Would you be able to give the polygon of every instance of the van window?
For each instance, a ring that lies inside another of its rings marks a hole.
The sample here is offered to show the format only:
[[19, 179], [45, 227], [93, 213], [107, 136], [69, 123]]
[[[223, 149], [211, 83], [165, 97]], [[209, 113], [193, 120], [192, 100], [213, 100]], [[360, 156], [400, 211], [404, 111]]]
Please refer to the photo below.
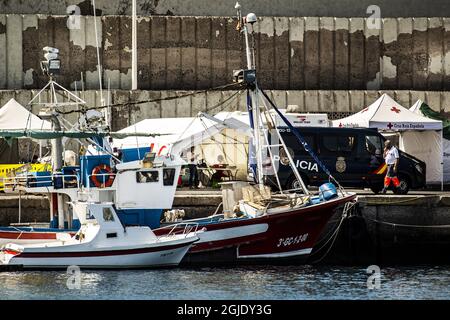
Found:
[[377, 135], [367, 135], [365, 138], [366, 149], [371, 155], [380, 156], [382, 155], [383, 145], [381, 137]]
[[139, 183], [143, 183], [158, 182], [159, 180], [159, 178], [158, 171], [139, 171], [137, 172], [136, 173], [136, 182]]
[[[298, 141], [297, 137], [292, 134], [293, 133], [289, 133], [285, 135], [283, 135], [283, 140], [284, 138], [285, 142], [289, 149], [292, 149], [295, 155], [305, 155], [309, 153], [304, 149], [304, 148], [302, 144]], [[301, 133], [302, 136], [310, 148], [315, 152], [316, 152], [315, 142], [314, 135], [310, 134], [305, 134]], [[291, 155], [293, 154], [291, 151]]]
[[333, 152], [350, 152], [354, 149], [355, 141], [355, 136], [351, 135], [326, 135], [322, 136], [323, 145], [326, 151]]

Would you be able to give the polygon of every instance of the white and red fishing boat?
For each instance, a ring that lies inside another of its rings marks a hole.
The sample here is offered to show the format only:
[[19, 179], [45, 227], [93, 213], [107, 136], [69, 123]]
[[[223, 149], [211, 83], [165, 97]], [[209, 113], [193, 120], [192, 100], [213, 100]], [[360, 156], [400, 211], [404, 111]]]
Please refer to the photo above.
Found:
[[99, 204], [83, 202], [73, 203], [76, 211], [83, 221], [80, 230], [72, 238], [44, 244], [26, 245], [22, 246], [14, 243], [4, 245], [0, 250], [0, 265], [11, 267], [15, 266], [25, 269], [53, 269], [64, 268], [74, 265], [84, 268], [146, 268], [174, 266], [178, 265], [193, 243], [199, 239], [196, 233], [196, 225], [184, 225], [184, 232], [175, 234], [171, 232], [163, 236], [156, 236], [149, 227], [145, 226], [124, 227], [111, 203], [103, 203]]
[[[205, 231], [199, 236], [200, 240], [192, 246], [182, 263], [188, 264], [267, 263], [295, 263], [307, 261], [319, 237], [332, 216], [350, 202], [354, 201], [356, 194], [345, 191], [332, 176], [329, 171], [317, 157], [300, 134], [258, 85], [257, 81], [254, 50], [250, 47], [249, 30], [258, 20], [252, 12], [242, 19], [239, 5], [237, 2], [239, 28], [244, 34], [246, 46], [247, 69], [234, 72], [235, 79], [246, 87], [248, 94], [247, 99], [248, 111], [253, 135], [252, 147], [256, 165], [254, 167], [255, 185], [232, 181], [223, 187], [223, 212], [206, 218], [187, 221], [197, 223]], [[329, 176], [331, 181], [320, 186], [318, 195], [308, 190], [299, 173], [289, 152], [284, 152], [287, 148], [274, 116], [278, 116], [286, 127], [292, 132], [317, 163]], [[277, 169], [280, 156], [285, 158], [284, 163], [288, 162], [301, 188], [295, 190], [283, 190], [278, 178]], [[278, 191], [274, 193], [265, 184], [269, 179], [278, 183]], [[154, 230], [157, 235], [167, 234], [168, 228]]]

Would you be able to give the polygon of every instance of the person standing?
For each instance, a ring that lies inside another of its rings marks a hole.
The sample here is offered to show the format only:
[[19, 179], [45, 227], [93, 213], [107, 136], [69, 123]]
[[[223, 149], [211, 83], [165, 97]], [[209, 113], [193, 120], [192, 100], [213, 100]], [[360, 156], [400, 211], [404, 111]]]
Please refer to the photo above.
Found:
[[198, 188], [199, 181], [197, 167], [197, 156], [194, 151], [194, 147], [191, 147], [190, 152], [188, 152], [187, 157], [188, 166], [189, 170], [189, 189]]
[[382, 193], [385, 194], [390, 185], [392, 180], [394, 187], [398, 188], [400, 184], [397, 176], [399, 159], [399, 154], [397, 148], [393, 146], [390, 140], [386, 140], [384, 144], [385, 145], [383, 157], [387, 166], [387, 170], [386, 175], [384, 181], [384, 188], [382, 189]]

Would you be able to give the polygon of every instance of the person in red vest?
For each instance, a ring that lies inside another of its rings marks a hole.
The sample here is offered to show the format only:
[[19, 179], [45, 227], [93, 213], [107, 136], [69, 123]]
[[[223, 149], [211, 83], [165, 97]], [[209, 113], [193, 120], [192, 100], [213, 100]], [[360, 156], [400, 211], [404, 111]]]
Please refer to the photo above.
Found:
[[399, 159], [399, 153], [397, 147], [393, 146], [390, 140], [386, 140], [384, 144], [385, 145], [383, 157], [387, 166], [387, 170], [386, 175], [384, 181], [384, 188], [381, 190], [384, 195], [392, 182], [397, 189], [400, 184], [397, 176]]

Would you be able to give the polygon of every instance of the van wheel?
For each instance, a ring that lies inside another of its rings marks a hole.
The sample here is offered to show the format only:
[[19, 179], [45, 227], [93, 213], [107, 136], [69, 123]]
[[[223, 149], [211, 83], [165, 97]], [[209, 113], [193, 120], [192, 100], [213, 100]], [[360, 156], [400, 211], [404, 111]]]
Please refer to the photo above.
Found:
[[370, 187], [371, 191], [375, 194], [376, 194], [380, 193], [383, 187], [383, 185], [379, 184], [371, 184]]
[[398, 176], [398, 177], [400, 184], [398, 188], [393, 187], [393, 192], [396, 194], [402, 195], [406, 195], [408, 193], [411, 184], [409, 178], [405, 176], [401, 175]]

